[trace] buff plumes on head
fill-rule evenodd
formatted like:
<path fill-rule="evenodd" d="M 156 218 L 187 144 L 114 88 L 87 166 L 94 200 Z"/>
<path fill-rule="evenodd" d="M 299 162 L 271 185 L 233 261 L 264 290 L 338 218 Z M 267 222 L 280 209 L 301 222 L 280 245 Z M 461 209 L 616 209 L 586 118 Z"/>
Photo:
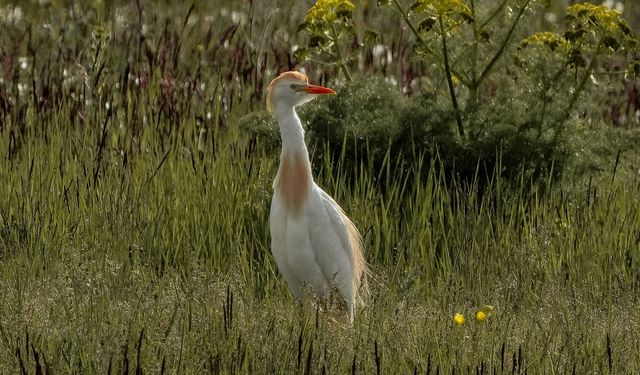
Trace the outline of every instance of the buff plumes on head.
<path fill-rule="evenodd" d="M 276 86 L 278 82 L 285 80 L 302 80 L 308 83 L 308 77 L 304 73 L 296 71 L 289 71 L 281 74 L 270 83 L 267 89 L 267 98 L 266 103 L 268 112 L 273 114 L 274 107 L 273 109 L 272 93 L 272 89 Z"/>

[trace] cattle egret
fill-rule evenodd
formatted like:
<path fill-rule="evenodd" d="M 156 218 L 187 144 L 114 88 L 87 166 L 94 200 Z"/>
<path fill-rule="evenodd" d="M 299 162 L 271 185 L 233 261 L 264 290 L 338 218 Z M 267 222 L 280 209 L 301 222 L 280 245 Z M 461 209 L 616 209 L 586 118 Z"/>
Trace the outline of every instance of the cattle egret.
<path fill-rule="evenodd" d="M 327 301 L 332 289 L 337 289 L 346 301 L 349 319 L 353 322 L 356 297 L 362 281 L 366 267 L 362 252 L 361 238 L 356 228 L 337 203 L 313 181 L 308 152 L 304 139 L 304 129 L 294 108 L 313 99 L 319 94 L 336 94 L 332 89 L 309 84 L 307 76 L 301 72 L 289 71 L 281 74 L 270 83 L 267 90 L 267 110 L 276 117 L 279 126 L 282 142 L 279 168 L 273 183 L 274 193 L 271 205 L 270 218 L 271 249 L 279 270 L 283 275 L 294 298 L 303 298 L 304 286 L 308 285 L 319 299 Z"/>

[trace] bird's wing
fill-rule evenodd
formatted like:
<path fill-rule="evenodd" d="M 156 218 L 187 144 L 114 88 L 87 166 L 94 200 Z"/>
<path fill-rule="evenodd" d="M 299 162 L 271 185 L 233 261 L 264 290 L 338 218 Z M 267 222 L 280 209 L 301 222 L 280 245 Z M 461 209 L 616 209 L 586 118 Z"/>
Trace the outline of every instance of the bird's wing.
<path fill-rule="evenodd" d="M 340 207 L 328 194 L 315 185 L 312 196 L 309 202 L 310 228 L 310 237 L 316 259 L 326 279 L 339 289 L 348 300 L 352 300 L 355 294 L 354 285 L 354 261 L 348 225 Z"/>

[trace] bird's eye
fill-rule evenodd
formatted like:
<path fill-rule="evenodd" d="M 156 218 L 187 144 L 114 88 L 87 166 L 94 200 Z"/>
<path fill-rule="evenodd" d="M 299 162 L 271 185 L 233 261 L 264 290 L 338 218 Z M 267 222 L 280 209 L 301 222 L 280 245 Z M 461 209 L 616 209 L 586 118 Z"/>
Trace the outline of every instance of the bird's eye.
<path fill-rule="evenodd" d="M 295 84 L 291 84 L 291 89 L 295 91 L 298 87 L 299 86 Z"/>

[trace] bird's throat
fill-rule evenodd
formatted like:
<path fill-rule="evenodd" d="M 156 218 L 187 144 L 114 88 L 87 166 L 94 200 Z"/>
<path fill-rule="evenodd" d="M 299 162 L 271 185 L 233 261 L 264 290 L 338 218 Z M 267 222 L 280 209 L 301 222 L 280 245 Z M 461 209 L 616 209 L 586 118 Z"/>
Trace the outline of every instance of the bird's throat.
<path fill-rule="evenodd" d="M 293 214 L 299 213 L 307 198 L 313 182 L 309 160 L 307 154 L 302 152 L 286 152 L 283 150 L 277 174 L 274 183 L 274 189 L 276 194 L 278 194 L 288 211 Z"/>

